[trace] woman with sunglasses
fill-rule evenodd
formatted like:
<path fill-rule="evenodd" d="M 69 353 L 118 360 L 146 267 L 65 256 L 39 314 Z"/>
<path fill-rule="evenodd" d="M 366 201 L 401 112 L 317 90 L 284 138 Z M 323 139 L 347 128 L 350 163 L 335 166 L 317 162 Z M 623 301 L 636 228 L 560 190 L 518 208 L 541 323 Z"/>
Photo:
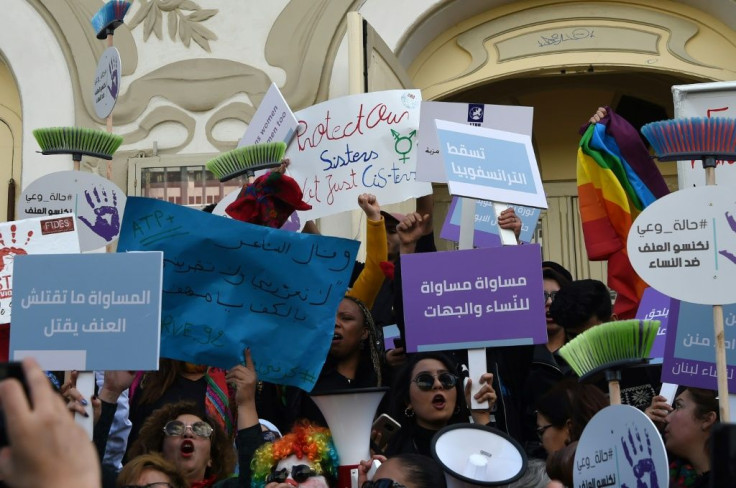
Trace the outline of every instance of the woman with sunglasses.
<path fill-rule="evenodd" d="M 232 476 L 235 463 L 235 455 L 231 440 L 219 424 L 203 413 L 193 402 L 180 402 L 166 405 L 152 413 L 141 428 L 139 437 L 130 449 L 131 456 L 154 452 L 161 453 L 165 459 L 175 465 L 179 472 L 183 474 L 192 487 L 209 487 Z"/>
<path fill-rule="evenodd" d="M 443 469 L 433 458 L 419 454 L 409 453 L 402 453 L 388 459 L 378 456 L 382 462 L 370 481 L 365 481 L 365 474 L 370 468 L 372 461 L 362 461 L 359 476 L 359 487 L 364 488 L 446 488 L 446 483 Z"/>
<path fill-rule="evenodd" d="M 255 453 L 251 464 L 252 474 L 251 488 L 291 488 L 297 486 L 303 486 L 311 488 L 327 488 L 333 485 L 337 478 L 338 461 L 337 452 L 328 429 L 305 422 L 300 422 L 284 437 L 263 445 Z"/>
<path fill-rule="evenodd" d="M 389 415 L 398 420 L 402 426 L 389 443 L 385 453 L 389 456 L 401 453 L 416 453 L 429 456 L 431 440 L 436 432 L 447 425 L 468 421 L 469 413 L 466 396 L 470 391 L 470 380 L 464 392 L 462 379 L 456 374 L 457 368 L 455 361 L 443 353 L 434 352 L 414 354 L 396 375 L 389 401 Z M 488 402 L 491 407 L 497 397 L 491 386 L 492 375 L 487 373 L 480 378 L 483 387 L 476 395 L 476 399 L 481 402 Z M 475 421 L 485 424 L 489 422 L 489 412 L 474 412 Z"/>
<path fill-rule="evenodd" d="M 116 484 L 117 488 L 189 488 L 189 484 L 176 467 L 157 453 L 139 455 L 127 463 L 123 468 L 118 476 Z"/>

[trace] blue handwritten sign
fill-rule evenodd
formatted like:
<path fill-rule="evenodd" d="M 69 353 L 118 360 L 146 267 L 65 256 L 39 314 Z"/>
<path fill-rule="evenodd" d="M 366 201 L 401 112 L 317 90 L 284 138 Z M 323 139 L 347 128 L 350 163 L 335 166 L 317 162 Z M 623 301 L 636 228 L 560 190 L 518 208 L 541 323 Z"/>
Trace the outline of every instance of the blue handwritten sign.
<path fill-rule="evenodd" d="M 717 390 L 717 377 L 715 361 L 715 344 L 713 324 L 713 307 L 681 301 L 673 299 L 668 325 L 662 371 L 662 381 L 676 384 L 709 389 Z M 728 385 L 731 392 L 736 388 L 736 304 L 723 305 L 725 341 Z"/>
<path fill-rule="evenodd" d="M 153 199 L 130 198 L 127 203 L 118 250 L 164 250 L 162 331 L 161 356 L 228 369 L 241 362 L 244 348 L 250 346 L 259 379 L 311 390 L 325 360 L 334 331 L 335 312 L 346 290 L 358 247 L 357 241 L 290 232 L 241 222 Z"/>
<path fill-rule="evenodd" d="M 10 340 L 10 356 L 16 361 L 28 356 L 35 357 L 46 370 L 158 370 L 163 255 L 159 252 L 115 254 L 16 255 L 15 264 L 13 307 L 13 321 Z"/>
<path fill-rule="evenodd" d="M 530 137 L 526 135 L 473 126 L 440 120 L 436 120 L 437 133 L 440 143 L 440 151 L 444 161 L 450 194 L 473 198 L 541 208 L 548 208 Z"/>
<path fill-rule="evenodd" d="M 477 200 L 475 205 L 474 246 L 485 248 L 502 246 L 501 240 L 498 234 L 499 230 L 492 202 Z M 440 236 L 445 239 L 459 242 L 462 201 L 456 197 L 453 197 Z M 513 207 L 516 214 L 521 219 L 522 225 L 520 236 L 520 241 L 528 243 L 533 239 L 541 210 L 534 208 L 515 205 Z"/>

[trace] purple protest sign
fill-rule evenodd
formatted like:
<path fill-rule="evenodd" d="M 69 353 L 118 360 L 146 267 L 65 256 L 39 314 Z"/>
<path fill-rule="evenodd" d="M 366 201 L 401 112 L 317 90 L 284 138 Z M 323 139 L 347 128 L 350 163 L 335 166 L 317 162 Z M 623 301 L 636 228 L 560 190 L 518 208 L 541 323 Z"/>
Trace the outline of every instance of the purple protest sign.
<path fill-rule="evenodd" d="M 713 316 L 713 307 L 674 300 L 671 309 L 662 368 L 662 381 L 682 385 L 717 390 L 717 375 L 715 361 L 715 348 L 714 331 L 712 326 Z M 729 391 L 736 391 L 736 304 L 723 306 L 728 385 Z"/>
<path fill-rule="evenodd" d="M 405 323 L 405 338 L 408 352 L 505 346 L 546 343 L 547 337 L 541 267 L 541 252 L 538 244 L 493 248 L 405 255 L 401 257 Z"/>
<path fill-rule="evenodd" d="M 652 359 L 651 363 L 661 363 L 664 355 L 667 329 L 668 325 L 669 313 L 672 306 L 672 302 L 676 300 L 663 294 L 651 287 L 645 290 L 642 298 L 635 318 L 643 320 L 657 320 L 661 322 L 660 327 L 654 342 L 650 355 Z"/>

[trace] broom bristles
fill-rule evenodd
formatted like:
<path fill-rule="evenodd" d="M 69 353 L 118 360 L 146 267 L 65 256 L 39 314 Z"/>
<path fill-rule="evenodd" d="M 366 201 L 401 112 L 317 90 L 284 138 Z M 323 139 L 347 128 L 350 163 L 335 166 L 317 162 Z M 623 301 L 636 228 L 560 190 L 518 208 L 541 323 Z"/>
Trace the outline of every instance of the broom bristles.
<path fill-rule="evenodd" d="M 714 118 L 695 117 L 691 118 L 676 119 L 654 122 L 644 125 L 640 130 L 651 144 L 658 158 L 663 161 L 681 159 L 701 159 L 705 156 L 714 156 L 718 159 L 731 160 L 736 160 L 736 119 L 726 118 Z"/>
<path fill-rule="evenodd" d="M 131 5 L 131 2 L 124 0 L 111 0 L 100 8 L 90 21 L 96 33 L 98 38 L 103 39 L 121 24 L 126 13 Z"/>
<path fill-rule="evenodd" d="M 44 154 L 67 154 L 80 155 L 84 154 L 109 160 L 122 143 L 123 137 L 100 130 L 77 127 L 52 127 L 35 129 L 33 134 Z"/>
<path fill-rule="evenodd" d="M 206 163 L 206 169 L 212 173 L 222 182 L 227 181 L 235 177 L 245 173 L 251 173 L 261 169 L 273 168 L 279 166 L 286 151 L 286 143 L 282 142 L 270 142 L 244 146 L 222 154 L 214 158 Z"/>
<path fill-rule="evenodd" d="M 660 325 L 660 321 L 644 320 L 626 320 L 606 323 L 590 328 L 573 339 L 559 350 L 560 356 L 565 359 L 578 376 L 582 376 L 594 370 L 622 361 L 644 359 L 648 358 Z"/>

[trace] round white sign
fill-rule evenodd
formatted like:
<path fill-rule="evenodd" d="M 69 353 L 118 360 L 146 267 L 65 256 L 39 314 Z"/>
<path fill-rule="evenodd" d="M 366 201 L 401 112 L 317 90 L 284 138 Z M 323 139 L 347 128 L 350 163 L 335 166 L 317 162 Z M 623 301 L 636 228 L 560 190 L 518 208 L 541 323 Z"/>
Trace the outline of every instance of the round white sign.
<path fill-rule="evenodd" d="M 97 65 L 93 87 L 93 102 L 95 113 L 99 118 L 104 119 L 108 117 L 114 108 L 119 92 L 121 81 L 121 60 L 118 50 L 114 47 L 109 47 L 103 53 Z"/>
<path fill-rule="evenodd" d="M 736 303 L 736 194 L 731 187 L 720 186 L 703 186 L 680 190 L 657 200 L 644 210 L 634 222 L 628 236 L 627 247 L 630 260 L 636 272 L 652 287 L 668 296 L 692 303 L 712 305 Z"/>
<path fill-rule="evenodd" d="M 32 182 L 22 193 L 19 204 L 19 218 L 27 218 L 68 213 L 76 214 L 81 251 L 88 251 L 101 248 L 118 238 L 125 205 L 127 199 L 125 193 L 112 182 L 96 174 L 78 171 L 63 171 L 46 175 Z"/>
<path fill-rule="evenodd" d="M 642 411 L 627 405 L 614 405 L 605 408 L 597 413 L 589 422 L 583 432 L 576 448 L 573 470 L 574 487 L 584 488 L 619 487 L 623 486 L 634 487 L 642 486 L 651 487 L 667 487 L 669 483 L 669 468 L 663 439 L 652 422 Z"/>

